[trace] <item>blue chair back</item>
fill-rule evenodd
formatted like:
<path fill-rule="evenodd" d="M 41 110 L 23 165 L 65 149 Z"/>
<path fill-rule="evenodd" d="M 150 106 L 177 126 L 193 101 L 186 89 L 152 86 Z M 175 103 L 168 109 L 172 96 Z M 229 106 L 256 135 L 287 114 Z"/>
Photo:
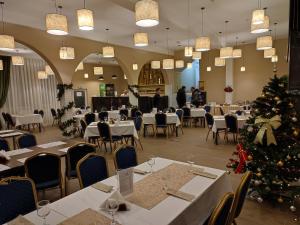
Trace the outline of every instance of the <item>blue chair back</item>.
<path fill-rule="evenodd" d="M 92 145 L 85 143 L 79 143 L 69 148 L 67 152 L 66 159 L 66 176 L 71 177 L 77 177 L 76 168 L 78 161 L 88 154 L 96 152 L 96 148 Z"/>
<path fill-rule="evenodd" d="M 19 215 L 24 215 L 36 209 L 36 203 L 37 199 L 33 181 L 28 178 L 13 177 L 9 177 L 11 178 L 6 178 L 0 181 L 0 224 L 3 224 L 13 219 Z"/>
<path fill-rule="evenodd" d="M 136 113 L 138 110 L 138 108 L 132 108 L 131 111 L 131 117 L 134 118 L 136 117 Z"/>
<path fill-rule="evenodd" d="M 95 122 L 95 114 L 93 113 L 88 113 L 86 114 L 85 115 L 85 120 L 87 125 L 88 125 L 93 122 Z"/>
<path fill-rule="evenodd" d="M 135 113 L 135 117 L 137 117 L 142 116 L 142 112 L 139 110 L 138 109 Z"/>
<path fill-rule="evenodd" d="M 127 109 L 121 109 L 119 112 L 121 116 L 126 116 L 127 119 L 129 113 Z"/>
<path fill-rule="evenodd" d="M 102 139 L 106 140 L 110 140 L 111 138 L 111 134 L 109 124 L 104 122 L 98 122 L 97 127 L 98 127 L 99 135 Z"/>
<path fill-rule="evenodd" d="M 32 134 L 24 134 L 18 138 L 18 144 L 19 148 L 28 148 L 36 146 L 37 144 L 35 136 Z"/>
<path fill-rule="evenodd" d="M 108 170 L 106 160 L 104 157 L 93 153 L 90 153 L 80 160 L 77 165 L 77 172 L 81 188 L 84 188 L 89 186 L 93 184 L 108 178 Z"/>
<path fill-rule="evenodd" d="M 205 105 L 204 108 L 205 111 L 209 113 L 210 113 L 211 109 L 211 106 L 207 105 Z"/>
<path fill-rule="evenodd" d="M 4 139 L 0 138 L 0 150 L 9 151 L 10 149 L 8 141 Z"/>
<path fill-rule="evenodd" d="M 237 120 L 236 116 L 232 115 L 227 115 L 226 114 L 225 119 L 226 126 L 229 132 L 237 132 L 238 128 Z"/>
<path fill-rule="evenodd" d="M 176 111 L 177 110 L 173 107 L 170 107 L 168 111 L 170 113 L 175 113 Z"/>
<path fill-rule="evenodd" d="M 237 110 L 236 113 L 236 115 L 240 116 L 244 113 L 240 110 Z"/>
<path fill-rule="evenodd" d="M 108 112 L 107 111 L 103 111 L 99 113 L 99 120 L 101 121 L 105 121 L 105 119 L 108 119 Z"/>
<path fill-rule="evenodd" d="M 114 152 L 114 159 L 115 165 L 117 169 L 126 169 L 128 168 L 137 166 L 137 157 L 135 148 L 133 146 L 123 145 Z"/>
<path fill-rule="evenodd" d="M 162 113 L 157 113 L 155 116 L 156 126 L 158 127 L 163 126 L 167 126 L 167 118 L 166 114 Z"/>
<path fill-rule="evenodd" d="M 190 117 L 191 116 L 191 112 L 190 108 L 186 107 L 184 107 L 182 108 L 183 112 L 183 117 Z"/>
<path fill-rule="evenodd" d="M 183 119 L 183 115 L 184 113 L 182 109 L 177 109 L 176 112 L 177 115 L 181 122 Z"/>
<path fill-rule="evenodd" d="M 27 159 L 26 160 L 24 165 L 25 167 L 25 172 L 27 177 L 31 178 L 34 182 L 37 190 L 41 190 L 44 189 L 58 186 L 61 182 L 61 161 L 59 156 L 54 154 L 48 153 L 40 153 L 38 154 L 33 156 Z"/>
<path fill-rule="evenodd" d="M 206 113 L 205 116 L 207 124 L 209 127 L 212 127 L 214 123 L 214 119 L 212 115 L 210 113 Z"/>
<path fill-rule="evenodd" d="M 134 124 L 137 131 L 140 131 L 142 127 L 142 124 L 143 120 L 141 116 L 139 116 L 134 119 Z"/>

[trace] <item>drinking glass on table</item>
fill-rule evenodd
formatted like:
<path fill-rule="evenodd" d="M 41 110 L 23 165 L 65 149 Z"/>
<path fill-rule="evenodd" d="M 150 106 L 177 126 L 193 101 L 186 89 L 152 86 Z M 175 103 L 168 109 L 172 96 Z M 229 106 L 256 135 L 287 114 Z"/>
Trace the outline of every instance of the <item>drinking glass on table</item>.
<path fill-rule="evenodd" d="M 155 157 L 153 156 L 151 156 L 147 162 L 151 169 L 150 170 L 151 173 L 153 173 L 153 167 L 155 164 Z"/>
<path fill-rule="evenodd" d="M 43 225 L 47 225 L 46 221 L 46 217 L 50 214 L 51 210 L 49 206 L 50 203 L 49 200 L 42 200 L 37 203 L 37 215 L 42 218 L 43 218 Z"/>
<path fill-rule="evenodd" d="M 119 202 L 116 199 L 110 198 L 108 199 L 107 199 L 106 203 L 106 207 L 108 211 L 112 216 L 112 218 L 111 225 L 116 225 L 117 223 L 115 219 L 115 214 L 118 210 L 119 206 Z"/>

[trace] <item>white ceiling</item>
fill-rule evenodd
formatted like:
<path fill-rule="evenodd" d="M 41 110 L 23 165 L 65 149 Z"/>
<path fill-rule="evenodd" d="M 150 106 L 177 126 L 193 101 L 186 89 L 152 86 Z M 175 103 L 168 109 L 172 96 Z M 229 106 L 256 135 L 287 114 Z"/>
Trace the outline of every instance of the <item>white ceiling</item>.
<path fill-rule="evenodd" d="M 94 15 L 95 31 L 80 31 L 77 26 L 76 13 L 76 9 L 83 8 L 83 0 L 57 0 L 59 4 L 63 4 L 63 14 L 68 15 L 69 29 L 70 35 L 86 38 L 99 41 L 106 41 L 107 39 L 112 43 L 134 48 L 132 38 L 133 33 L 139 31 L 144 31 L 149 34 L 150 46 L 142 49 L 160 52 L 167 52 L 166 43 L 166 34 L 165 27 L 170 27 L 169 36 L 169 43 L 171 50 L 179 49 L 188 43 L 188 25 L 187 6 L 188 0 L 158 0 L 160 8 L 160 25 L 150 28 L 140 28 L 135 25 L 134 8 L 134 4 L 137 0 L 86 0 L 86 6 L 94 11 Z M 257 35 L 250 34 L 250 23 L 251 13 L 257 6 L 257 0 L 190 0 L 191 8 L 190 26 L 191 28 L 190 43 L 194 43 L 193 39 L 201 34 L 201 7 L 206 7 L 205 18 L 205 33 L 212 38 L 214 47 L 220 47 L 221 43 L 224 43 L 224 38 L 217 34 L 220 31 L 224 32 L 224 21 L 229 19 L 227 43 L 235 44 L 235 37 L 238 36 L 240 41 L 251 42 L 255 42 Z M 5 21 L 41 29 L 45 31 L 45 15 L 50 12 L 54 12 L 54 0 L 5 0 Z M 287 37 L 288 33 L 288 18 L 289 4 L 287 0 L 262 0 L 262 7 L 268 7 L 267 13 L 270 17 L 271 23 L 278 22 L 277 29 L 278 37 Z M 104 32 L 107 27 L 111 29 L 108 33 Z"/>

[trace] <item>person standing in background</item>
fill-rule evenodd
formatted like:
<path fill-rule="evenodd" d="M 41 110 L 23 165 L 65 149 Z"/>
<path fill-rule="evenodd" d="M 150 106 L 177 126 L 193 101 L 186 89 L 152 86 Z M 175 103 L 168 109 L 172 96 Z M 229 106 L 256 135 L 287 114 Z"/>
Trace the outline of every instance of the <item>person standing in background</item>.
<path fill-rule="evenodd" d="M 186 105 L 186 97 L 185 86 L 181 86 L 183 87 L 178 90 L 176 98 L 177 102 L 179 108 L 181 108 Z"/>
<path fill-rule="evenodd" d="M 160 88 L 158 88 L 157 87 L 156 92 L 153 98 L 153 108 L 155 108 L 159 109 L 160 105 Z"/>
<path fill-rule="evenodd" d="M 191 102 L 197 109 L 200 105 L 200 93 L 199 89 L 192 87 L 191 89 L 192 95 Z"/>

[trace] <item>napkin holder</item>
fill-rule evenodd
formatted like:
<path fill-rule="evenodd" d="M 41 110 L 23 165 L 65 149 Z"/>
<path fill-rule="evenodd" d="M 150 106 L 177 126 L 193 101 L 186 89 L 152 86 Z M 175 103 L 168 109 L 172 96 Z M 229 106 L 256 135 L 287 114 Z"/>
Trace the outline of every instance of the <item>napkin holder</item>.
<path fill-rule="evenodd" d="M 119 191 L 116 191 L 108 198 L 112 199 L 116 199 L 118 201 L 119 205 L 119 207 L 118 211 L 129 211 L 131 208 L 129 203 L 128 205 L 128 203 L 124 198 Z M 100 208 L 104 211 L 108 211 L 107 206 L 106 208 L 107 203 L 106 205 L 107 200 L 106 200 L 101 204 Z"/>

